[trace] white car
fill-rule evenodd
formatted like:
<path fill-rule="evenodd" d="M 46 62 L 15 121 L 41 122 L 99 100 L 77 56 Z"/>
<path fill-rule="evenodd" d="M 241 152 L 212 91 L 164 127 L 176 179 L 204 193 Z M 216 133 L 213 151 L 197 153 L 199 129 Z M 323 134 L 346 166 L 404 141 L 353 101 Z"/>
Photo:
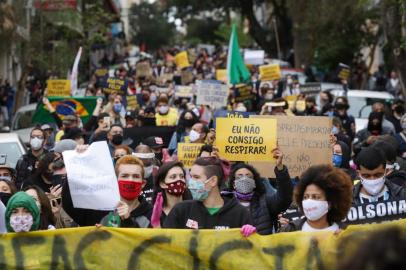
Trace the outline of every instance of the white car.
<path fill-rule="evenodd" d="M 11 167 L 15 168 L 16 165 L 21 156 L 27 153 L 27 148 L 26 150 L 25 146 L 19 137 L 18 134 L 14 133 L 0 133 L 0 155 L 6 155 L 6 164 L 10 165 Z"/>
<path fill-rule="evenodd" d="M 347 98 L 349 102 L 350 107 L 347 113 L 351 115 L 355 118 L 356 132 L 367 127 L 368 119 L 369 115 L 372 110 L 372 104 L 377 101 L 380 101 L 384 104 L 392 102 L 394 100 L 394 96 L 386 92 L 382 92 L 365 90 L 348 90 L 347 94 Z M 342 96 L 345 96 L 345 91 L 341 90 L 333 90 L 330 92 L 334 95 L 335 99 Z"/>
<path fill-rule="evenodd" d="M 32 118 L 36 110 L 37 104 L 37 103 L 20 107 L 17 111 L 12 120 L 12 123 L 10 131 L 18 134 L 23 142 L 28 145 L 30 138 L 30 133 L 32 129 L 35 125 L 36 124 L 32 123 Z"/>

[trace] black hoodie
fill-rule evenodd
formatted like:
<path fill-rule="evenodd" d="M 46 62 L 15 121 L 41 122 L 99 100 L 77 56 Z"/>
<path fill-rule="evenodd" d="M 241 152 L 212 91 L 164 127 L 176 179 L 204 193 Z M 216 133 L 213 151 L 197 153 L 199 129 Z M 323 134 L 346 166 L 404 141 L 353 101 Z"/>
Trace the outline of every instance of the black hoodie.
<path fill-rule="evenodd" d="M 386 176 L 386 179 L 391 182 L 400 186 L 406 187 L 406 172 L 401 170 L 396 170 L 391 173 L 391 174 Z"/>
<path fill-rule="evenodd" d="M 214 215 L 210 215 L 207 209 L 202 202 L 193 200 L 180 202 L 181 203 L 176 204 L 169 214 L 164 223 L 164 228 L 189 229 L 191 228 L 196 229 L 220 229 L 239 228 L 246 224 L 253 224 L 248 210 L 243 206 L 234 198 L 223 197 L 224 201 L 223 207 Z"/>
<path fill-rule="evenodd" d="M 342 163 L 340 167 L 342 169 L 350 176 L 353 181 L 356 177 L 357 176 L 355 171 L 350 167 L 351 151 L 349 146 L 344 142 L 340 141 L 337 141 L 337 145 L 338 143 L 341 147 L 342 151 Z"/>

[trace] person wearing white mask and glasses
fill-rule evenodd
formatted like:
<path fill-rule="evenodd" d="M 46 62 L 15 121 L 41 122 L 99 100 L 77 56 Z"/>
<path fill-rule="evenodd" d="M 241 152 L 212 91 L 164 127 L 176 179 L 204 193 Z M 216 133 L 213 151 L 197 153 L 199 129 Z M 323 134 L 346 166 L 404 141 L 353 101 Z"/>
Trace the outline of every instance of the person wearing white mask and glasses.
<path fill-rule="evenodd" d="M 299 182 L 295 188 L 294 193 L 294 201 L 305 217 L 291 221 L 286 225 L 280 229 L 280 232 L 304 231 L 308 232 L 319 231 L 338 231 L 341 227 L 340 221 L 345 218 L 351 206 L 352 200 L 352 182 L 349 176 L 341 170 L 330 165 L 319 165 L 311 167 L 302 174 Z"/>
<path fill-rule="evenodd" d="M 207 135 L 209 132 L 209 128 L 205 125 L 201 123 L 197 123 L 193 125 L 189 135 L 189 141 L 192 143 L 205 143 L 207 136 Z"/>
<path fill-rule="evenodd" d="M 389 171 L 387 168 L 387 159 L 382 150 L 372 146 L 370 146 L 361 150 L 356 159 L 356 163 L 358 167 L 358 174 L 360 181 L 354 187 L 353 198 L 354 204 L 383 201 L 391 200 L 406 199 L 406 189 L 391 182 L 387 178 Z"/>

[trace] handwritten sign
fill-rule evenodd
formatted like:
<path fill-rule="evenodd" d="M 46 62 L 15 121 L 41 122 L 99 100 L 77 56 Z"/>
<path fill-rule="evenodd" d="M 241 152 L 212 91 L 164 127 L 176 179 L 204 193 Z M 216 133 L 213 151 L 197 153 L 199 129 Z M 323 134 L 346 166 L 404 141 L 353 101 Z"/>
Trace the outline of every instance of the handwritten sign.
<path fill-rule="evenodd" d="M 237 111 L 221 110 L 216 110 L 213 115 L 214 119 L 221 118 L 249 118 L 250 115 L 254 115 L 257 113 L 253 112 L 241 112 Z M 216 128 L 216 121 L 214 121 L 213 126 L 213 128 Z"/>
<path fill-rule="evenodd" d="M 227 72 L 227 70 L 225 69 L 217 69 L 216 72 L 216 80 L 221 81 L 225 83 L 228 83 Z"/>
<path fill-rule="evenodd" d="M 350 68 L 349 66 L 342 63 L 340 63 L 338 67 L 338 78 L 340 78 L 342 80 L 347 80 L 350 74 Z"/>
<path fill-rule="evenodd" d="M 68 182 L 73 204 L 75 208 L 81 208 L 99 210 L 113 210 L 117 205 L 120 199 L 117 181 L 108 146 L 105 141 L 92 143 L 84 153 L 79 153 L 74 150 L 62 152 L 67 172 Z"/>
<path fill-rule="evenodd" d="M 134 110 L 138 108 L 139 106 L 136 96 L 137 95 L 130 95 L 132 96 L 128 96 L 126 97 L 127 105 L 127 110 Z"/>
<path fill-rule="evenodd" d="M 282 77 L 280 68 L 279 64 L 272 64 L 270 65 L 264 65 L 259 67 L 261 81 L 269 81 L 278 80 Z"/>
<path fill-rule="evenodd" d="M 143 61 L 136 64 L 136 76 L 137 78 L 142 77 L 148 77 L 152 75 L 152 70 L 149 62 L 147 62 Z"/>
<path fill-rule="evenodd" d="M 116 78 L 107 78 L 107 79 L 104 84 L 103 91 L 106 94 L 110 94 L 114 92 L 118 93 L 116 94 L 125 95 L 127 92 L 128 84 L 125 80 Z"/>
<path fill-rule="evenodd" d="M 264 64 L 264 60 L 265 54 L 264 50 L 245 50 L 244 53 L 244 63 L 248 65 L 262 65 Z"/>
<path fill-rule="evenodd" d="M 241 84 L 239 86 L 238 84 L 234 90 L 234 101 L 237 102 L 244 102 L 242 101 L 250 100 L 254 98 L 254 96 L 252 92 L 252 87 L 251 85 Z"/>
<path fill-rule="evenodd" d="M 201 148 L 204 144 L 192 143 L 178 143 L 177 149 L 178 151 L 178 159 L 183 163 L 185 168 L 191 168 L 199 153 Z"/>
<path fill-rule="evenodd" d="M 277 119 L 278 123 L 277 125 L 278 145 L 284 154 L 284 163 L 288 168 L 291 177 L 299 176 L 312 165 L 323 164 L 332 164 L 332 149 L 329 140 L 329 136 L 331 132 L 332 122 L 331 118 L 325 117 L 317 117 L 313 116 L 309 117 L 301 116 L 265 116 L 251 115 L 250 118 L 266 118 Z M 256 167 L 262 176 L 267 177 L 275 177 L 274 172 L 274 165 L 268 162 L 252 162 L 251 164 Z"/>
<path fill-rule="evenodd" d="M 217 137 L 216 144 L 219 150 L 220 156 L 231 161 L 273 161 L 273 156 L 271 152 L 276 146 L 277 134 L 277 121 L 273 119 L 234 118 L 216 118 L 216 135 Z"/>
<path fill-rule="evenodd" d="M 175 91 L 175 95 L 176 97 L 189 98 L 193 96 L 193 90 L 192 86 L 176 86 Z"/>
<path fill-rule="evenodd" d="M 197 85 L 197 99 L 196 101 L 197 105 L 209 105 L 213 108 L 218 108 L 223 107 L 227 105 L 228 93 L 228 86 L 223 84 L 215 83 L 209 83 L 199 82 Z"/>
<path fill-rule="evenodd" d="M 183 51 L 179 53 L 175 56 L 175 62 L 178 68 L 181 69 L 185 68 L 190 66 L 188 58 L 188 55 L 186 51 Z"/>
<path fill-rule="evenodd" d="M 55 97 L 59 97 L 70 96 L 71 94 L 71 81 L 69 80 L 47 80 L 47 96 L 51 97 L 51 96 Z"/>

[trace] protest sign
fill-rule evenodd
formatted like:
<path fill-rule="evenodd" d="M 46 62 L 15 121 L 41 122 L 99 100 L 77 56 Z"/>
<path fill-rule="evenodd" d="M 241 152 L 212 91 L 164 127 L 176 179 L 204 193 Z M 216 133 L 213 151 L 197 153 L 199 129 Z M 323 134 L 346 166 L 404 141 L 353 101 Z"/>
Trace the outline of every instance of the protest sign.
<path fill-rule="evenodd" d="M 138 108 L 139 106 L 136 95 L 130 95 L 132 96 L 128 96 L 126 97 L 127 105 L 127 110 L 134 110 Z"/>
<path fill-rule="evenodd" d="M 98 68 L 100 69 L 96 69 L 94 73 L 96 77 L 104 77 L 108 76 L 108 72 L 109 72 L 107 68 Z"/>
<path fill-rule="evenodd" d="M 69 80 L 47 80 L 47 96 L 50 97 L 66 97 L 71 95 L 71 81 Z"/>
<path fill-rule="evenodd" d="M 92 143 L 85 152 L 79 153 L 74 150 L 63 152 L 63 156 L 68 178 L 68 182 L 74 208 L 79 208 L 99 210 L 114 210 L 120 200 L 120 198 L 117 181 L 108 146 L 105 141 Z"/>
<path fill-rule="evenodd" d="M 209 105 L 213 108 L 218 108 L 223 107 L 227 105 L 228 93 L 228 86 L 223 84 L 215 83 L 210 83 L 200 82 L 198 83 L 197 84 L 197 94 L 196 104 L 199 105 Z"/>
<path fill-rule="evenodd" d="M 264 58 L 265 54 L 264 50 L 245 50 L 244 53 L 244 63 L 248 65 L 263 65 L 264 63 Z"/>
<path fill-rule="evenodd" d="M 181 71 L 181 84 L 183 85 L 187 85 L 191 83 L 193 83 L 194 78 L 193 73 L 191 70 L 187 69 Z"/>
<path fill-rule="evenodd" d="M 350 68 L 349 66 L 342 63 L 339 63 L 338 70 L 338 78 L 342 80 L 348 80 L 348 78 L 350 74 Z"/>
<path fill-rule="evenodd" d="M 269 65 L 264 65 L 259 67 L 261 81 L 269 81 L 278 80 L 282 77 L 280 68 L 279 64 L 271 64 Z"/>
<path fill-rule="evenodd" d="M 152 70 L 149 62 L 145 61 L 144 61 L 136 64 L 136 76 L 137 78 L 144 77 L 148 77 L 152 75 Z"/>
<path fill-rule="evenodd" d="M 199 153 L 201 148 L 204 144 L 192 143 L 178 143 L 177 147 L 178 153 L 177 155 L 180 162 L 181 161 L 182 162 L 185 168 L 191 168 Z"/>
<path fill-rule="evenodd" d="M 227 72 L 227 70 L 225 69 L 217 69 L 216 72 L 216 80 L 221 81 L 225 83 L 228 83 Z"/>
<path fill-rule="evenodd" d="M 236 86 L 234 90 L 234 101 L 237 102 L 243 102 L 247 100 L 250 100 L 254 98 L 254 94 L 252 92 L 252 87 L 251 85 L 241 84 L 240 85 L 236 85 Z"/>
<path fill-rule="evenodd" d="M 231 161 L 273 161 L 273 156 L 271 152 L 276 147 L 277 135 L 277 127 L 275 119 L 264 119 L 242 118 L 216 118 L 216 143 L 221 157 Z"/>
<path fill-rule="evenodd" d="M 320 92 L 322 90 L 321 83 L 320 83 L 314 82 L 316 83 L 308 83 L 300 85 L 300 92 L 303 94 L 316 94 Z"/>
<path fill-rule="evenodd" d="M 254 115 L 257 113 L 253 112 L 242 112 L 236 111 L 220 110 L 216 110 L 213 116 L 214 120 L 218 118 L 249 118 L 250 115 Z M 216 128 L 216 121 L 214 121 L 213 126 L 213 128 Z"/>
<path fill-rule="evenodd" d="M 190 66 L 188 58 L 188 55 L 186 51 L 183 51 L 179 53 L 175 56 L 175 62 L 178 68 L 181 69 L 185 68 Z"/>
<path fill-rule="evenodd" d="M 396 228 L 403 235 L 406 231 L 406 219 L 383 224 L 359 225 L 352 226 L 336 235 L 332 232 L 327 231 L 317 232 L 297 232 L 266 235 L 253 234 L 249 238 L 241 236 L 240 229 L 218 230 L 187 230 L 108 228 L 84 227 L 54 230 L 44 230 L 27 233 L 10 233 L 2 235 L 1 247 L 4 251 L 2 266 L 6 269 L 166 269 L 170 270 L 203 269 L 231 270 L 244 269 L 273 269 L 277 270 L 288 269 L 337 269 L 337 264 L 352 257 L 364 242 L 377 232 L 391 228 Z"/>
<path fill-rule="evenodd" d="M 107 79 L 104 84 L 103 91 L 106 94 L 110 94 L 114 92 L 120 95 L 126 95 L 128 86 L 128 82 L 123 79 L 115 78 L 107 78 Z"/>
<path fill-rule="evenodd" d="M 198 44 L 197 46 L 197 50 L 200 51 L 201 49 L 205 49 L 209 55 L 212 55 L 215 51 L 216 47 L 214 45 L 210 44 Z"/>
<path fill-rule="evenodd" d="M 330 143 L 330 137 L 332 124 L 332 120 L 328 117 L 284 116 L 265 116 L 251 115 L 250 118 L 268 118 L 277 119 L 278 123 L 277 125 L 278 143 L 279 148 L 283 151 L 284 155 L 283 163 L 287 166 L 291 177 L 299 176 L 312 165 L 323 164 L 332 164 L 332 147 Z M 275 177 L 274 172 L 274 165 L 268 162 L 250 162 L 260 173 L 264 177 Z"/>
<path fill-rule="evenodd" d="M 187 98 L 191 98 L 193 95 L 193 90 L 192 86 L 176 86 L 175 89 L 175 96 L 178 97 Z"/>
<path fill-rule="evenodd" d="M 165 74 L 161 74 L 157 79 L 157 83 L 160 85 L 165 85 L 169 82 L 172 82 L 173 80 L 173 76 L 175 76 L 171 73 L 163 73 Z"/>

